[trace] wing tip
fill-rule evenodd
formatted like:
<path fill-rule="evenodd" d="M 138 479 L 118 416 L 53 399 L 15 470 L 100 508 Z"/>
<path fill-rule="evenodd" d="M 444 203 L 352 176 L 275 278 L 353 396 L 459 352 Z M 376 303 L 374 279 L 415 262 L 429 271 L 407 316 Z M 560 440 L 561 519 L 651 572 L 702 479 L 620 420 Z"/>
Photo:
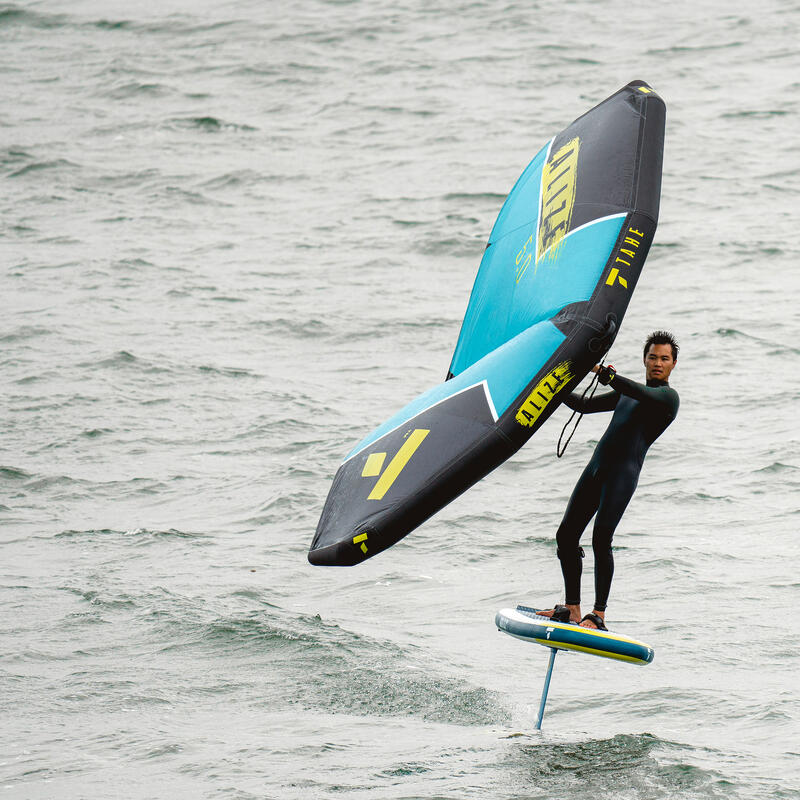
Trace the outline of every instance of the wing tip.
<path fill-rule="evenodd" d="M 327 546 L 310 549 L 307 554 L 308 562 L 314 566 L 353 566 L 367 559 L 371 553 L 365 553 L 350 540 L 345 540 Z"/>

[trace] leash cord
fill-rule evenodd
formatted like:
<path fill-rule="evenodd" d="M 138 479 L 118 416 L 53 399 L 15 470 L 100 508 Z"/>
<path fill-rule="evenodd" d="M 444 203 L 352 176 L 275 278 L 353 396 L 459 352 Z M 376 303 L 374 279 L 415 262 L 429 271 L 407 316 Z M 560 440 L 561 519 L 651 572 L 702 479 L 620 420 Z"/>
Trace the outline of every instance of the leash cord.
<path fill-rule="evenodd" d="M 583 416 L 583 412 L 573 410 L 562 430 L 557 445 L 557 457 L 561 458 L 564 454 Z M 591 400 L 599 384 L 598 378 L 598 374 L 594 372 L 594 377 L 590 383 L 584 390 L 581 399 L 582 403 L 586 398 L 587 393 L 591 390 L 588 400 Z M 562 440 L 569 426 L 577 413 L 578 417 L 562 448 Z M 603 366 L 604 357 L 600 362 L 600 366 Z"/>

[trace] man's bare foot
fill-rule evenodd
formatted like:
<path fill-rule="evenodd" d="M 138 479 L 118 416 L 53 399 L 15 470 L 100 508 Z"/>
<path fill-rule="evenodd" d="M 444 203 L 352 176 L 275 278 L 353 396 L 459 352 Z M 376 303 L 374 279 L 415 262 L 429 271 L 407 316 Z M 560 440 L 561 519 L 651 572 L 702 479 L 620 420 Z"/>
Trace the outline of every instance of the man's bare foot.
<path fill-rule="evenodd" d="M 566 606 L 570 612 L 570 617 L 569 621 L 575 623 L 580 623 L 581 619 L 580 604 L 566 604 Z M 551 618 L 555 612 L 555 608 L 550 609 L 538 612 L 540 615 L 546 617 Z"/>
<path fill-rule="evenodd" d="M 601 629 L 590 617 L 590 615 L 586 615 L 580 622 L 580 626 L 583 627 L 593 629 Z M 596 615 L 602 622 L 605 626 L 605 612 L 603 611 L 593 610 L 592 615 Z"/>

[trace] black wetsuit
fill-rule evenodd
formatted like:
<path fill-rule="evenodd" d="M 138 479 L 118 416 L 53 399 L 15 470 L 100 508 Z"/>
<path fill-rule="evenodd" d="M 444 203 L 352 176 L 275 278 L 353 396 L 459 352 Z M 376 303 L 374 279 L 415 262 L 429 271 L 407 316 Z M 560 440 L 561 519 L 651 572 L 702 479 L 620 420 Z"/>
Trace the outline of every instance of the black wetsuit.
<path fill-rule="evenodd" d="M 580 538 L 587 524 L 596 512 L 592 543 L 595 563 L 595 610 L 605 611 L 614 570 L 614 562 L 611 544 L 614 532 L 636 488 L 640 471 L 648 448 L 676 417 L 679 405 L 678 393 L 664 381 L 650 380 L 645 386 L 615 374 L 610 384 L 614 391 L 585 400 L 574 393 L 565 398 L 565 404 L 574 410 L 590 413 L 614 410 L 612 420 L 598 444 L 590 461 L 575 486 L 556 536 L 560 562 L 565 583 L 567 604 L 580 604 L 581 557 Z"/>

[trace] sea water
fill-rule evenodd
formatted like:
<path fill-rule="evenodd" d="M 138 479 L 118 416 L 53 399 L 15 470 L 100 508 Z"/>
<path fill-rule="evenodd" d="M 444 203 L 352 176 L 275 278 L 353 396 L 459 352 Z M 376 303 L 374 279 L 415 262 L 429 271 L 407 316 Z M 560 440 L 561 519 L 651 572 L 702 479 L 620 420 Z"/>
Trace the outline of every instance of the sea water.
<path fill-rule="evenodd" d="M 799 10 L 795 3 L 443 2 L 412 0 L 341 2 L 44 0 L 0 4 L 0 383 L 0 796 L 19 798 L 625 798 L 791 798 L 800 792 L 798 445 L 800 122 Z M 392 549 L 353 569 L 313 569 L 305 557 L 334 472 L 353 444 L 412 398 L 444 378 L 488 232 L 514 179 L 548 138 L 633 78 L 647 80 L 668 103 L 661 218 L 651 253 L 610 359 L 623 375 L 642 377 L 641 342 L 654 327 L 672 329 L 683 348 L 671 384 L 681 393 L 681 414 L 649 454 L 636 495 L 615 536 L 617 569 L 608 614 L 612 628 L 654 645 L 656 661 L 644 668 L 569 653 L 558 656 L 542 733 L 533 731 L 548 651 L 504 636 L 492 625 L 496 610 L 519 602 L 547 606 L 564 595 L 552 537 L 572 487 L 607 422 L 606 414 L 584 418 L 564 458 L 555 458 L 556 440 L 569 412 L 561 409 L 516 456 Z M 583 594 L 592 599 L 589 534 Z"/>

